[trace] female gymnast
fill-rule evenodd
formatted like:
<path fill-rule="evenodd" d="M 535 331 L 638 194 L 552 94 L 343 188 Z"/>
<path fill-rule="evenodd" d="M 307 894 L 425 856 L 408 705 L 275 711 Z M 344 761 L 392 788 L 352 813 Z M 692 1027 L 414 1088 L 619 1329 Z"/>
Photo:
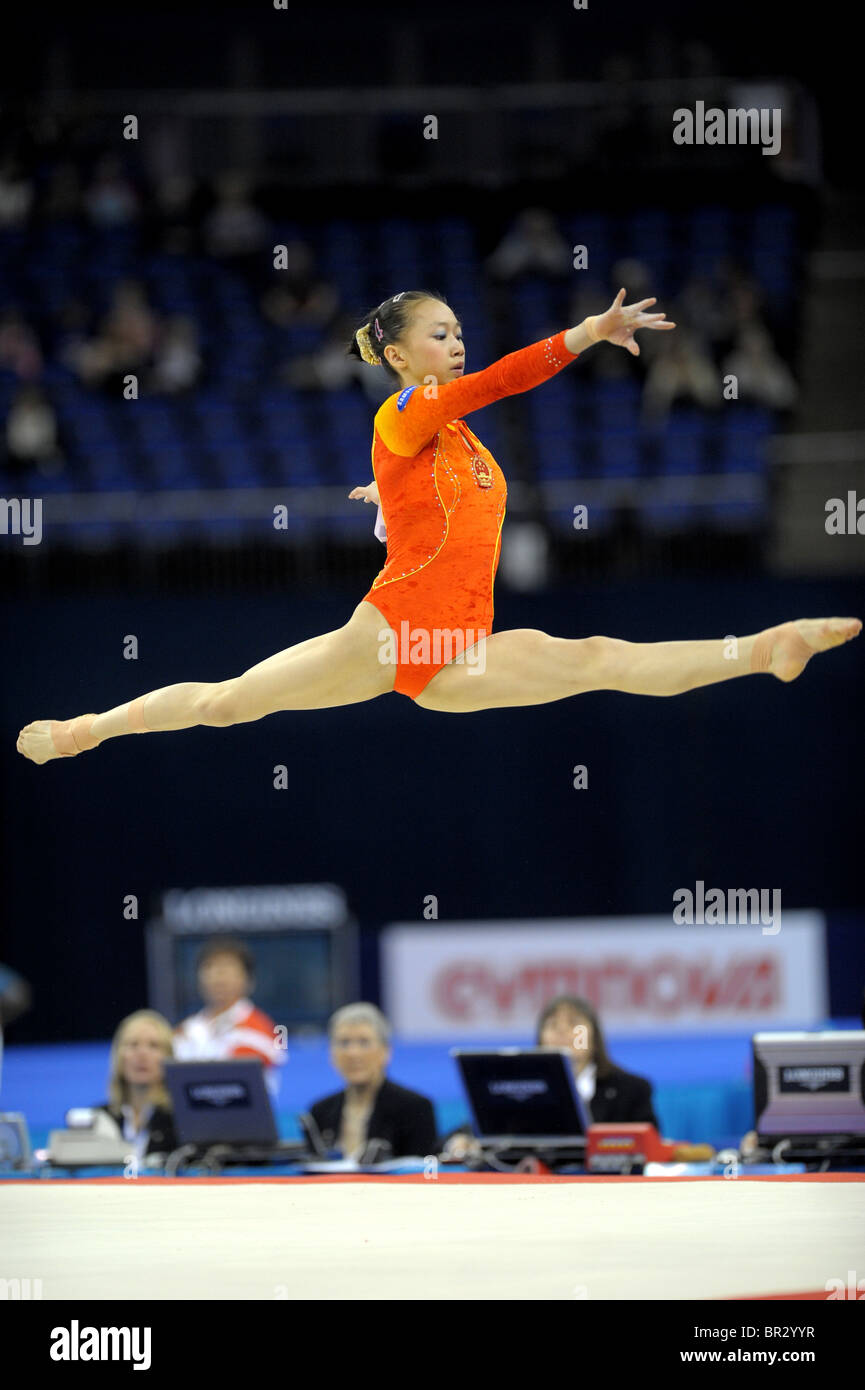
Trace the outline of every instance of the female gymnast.
<path fill-rule="evenodd" d="M 594 344 L 605 340 L 637 355 L 636 330 L 673 330 L 664 313 L 649 313 L 654 297 L 627 307 L 623 288 L 606 312 L 510 354 L 481 371 L 465 376 L 465 349 L 460 322 L 442 298 L 424 290 L 397 293 L 372 312 L 349 349 L 371 364 L 385 363 L 396 387 L 375 415 L 372 446 L 373 484 L 355 489 L 349 496 L 378 504 L 387 542 L 386 564 L 343 627 L 298 643 L 232 678 L 214 683 L 183 682 L 152 691 L 103 713 L 32 722 L 21 730 L 16 748 L 34 763 L 74 756 L 121 735 L 252 722 L 274 712 L 342 706 L 398 691 L 426 709 L 455 713 L 550 702 L 597 689 L 665 697 L 748 674 L 768 673 L 787 683 L 797 677 L 813 655 L 856 637 L 863 624 L 854 618 L 798 619 L 740 638 L 734 655 L 726 638 L 639 644 L 599 635 L 570 641 L 528 628 L 491 634 L 494 584 L 506 498 L 505 481 L 497 462 L 460 417 L 506 396 L 536 387 L 570 364 Z"/>

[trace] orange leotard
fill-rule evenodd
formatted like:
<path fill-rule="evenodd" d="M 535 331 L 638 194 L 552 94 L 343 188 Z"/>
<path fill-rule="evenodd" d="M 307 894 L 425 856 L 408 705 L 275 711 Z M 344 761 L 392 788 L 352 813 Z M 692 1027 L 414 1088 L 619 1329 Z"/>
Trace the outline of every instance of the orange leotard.
<path fill-rule="evenodd" d="M 365 597 L 382 614 L 391 630 L 387 655 L 384 644 L 379 658 L 396 661 L 395 690 L 415 699 L 441 667 L 468 650 L 491 631 L 494 610 L 493 593 L 507 493 L 504 475 L 493 457 L 460 417 L 504 397 L 528 390 L 551 377 L 578 357 L 564 348 L 564 331 L 506 356 L 481 371 L 440 385 L 429 399 L 424 386 L 410 386 L 386 399 L 375 416 L 371 460 L 387 535 L 387 560 Z"/>

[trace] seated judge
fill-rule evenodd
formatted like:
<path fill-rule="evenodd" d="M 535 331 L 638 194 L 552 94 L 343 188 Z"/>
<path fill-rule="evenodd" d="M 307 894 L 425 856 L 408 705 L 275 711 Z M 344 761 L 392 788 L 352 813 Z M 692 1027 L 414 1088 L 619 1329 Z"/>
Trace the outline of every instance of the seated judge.
<path fill-rule="evenodd" d="M 619 1068 L 610 1060 L 599 1018 L 588 1000 L 575 996 L 561 995 L 554 998 L 544 1007 L 538 1020 L 536 1042 L 542 1046 L 568 1048 L 576 1088 L 588 1111 L 590 1122 L 649 1122 L 661 1131 L 653 1107 L 651 1084 L 648 1080 Z M 444 1151 L 448 1157 L 457 1159 L 478 1154 L 479 1146 L 467 1126 L 448 1135 Z"/>
<path fill-rule="evenodd" d="M 117 1027 L 111 1046 L 107 1105 L 95 1107 L 113 1119 L 119 1135 L 126 1139 L 139 1161 L 157 1154 L 168 1154 L 177 1147 L 171 1101 L 164 1082 L 164 1062 L 173 1057 L 173 1036 L 171 1026 L 161 1014 L 144 1008 L 126 1017 Z"/>
<path fill-rule="evenodd" d="M 378 1007 L 363 1001 L 340 1008 L 329 1020 L 330 1057 L 333 1065 L 345 1082 L 344 1088 L 314 1103 L 309 1112 L 326 1149 L 339 1149 L 343 1156 L 366 1164 L 404 1156 L 425 1157 L 438 1152 L 438 1139 L 433 1105 L 427 1097 L 393 1082 L 384 1074 L 391 1057 L 389 1023 Z"/>

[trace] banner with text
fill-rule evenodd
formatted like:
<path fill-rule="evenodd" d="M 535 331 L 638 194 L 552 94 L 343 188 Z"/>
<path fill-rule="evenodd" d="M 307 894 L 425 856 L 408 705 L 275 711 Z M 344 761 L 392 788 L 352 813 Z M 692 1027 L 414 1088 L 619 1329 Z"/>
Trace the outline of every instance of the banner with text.
<path fill-rule="evenodd" d="M 765 936 L 757 925 L 673 925 L 669 916 L 413 924 L 399 923 L 385 928 L 381 937 L 381 975 L 385 1009 L 396 1032 L 404 1038 L 500 1038 L 509 1041 L 533 1038 L 540 1010 L 557 993 L 575 994 L 591 1001 L 608 1030 L 621 1033 L 727 1031 L 813 1025 L 826 1018 L 825 918 L 817 911 L 785 912 L 781 930 Z"/>

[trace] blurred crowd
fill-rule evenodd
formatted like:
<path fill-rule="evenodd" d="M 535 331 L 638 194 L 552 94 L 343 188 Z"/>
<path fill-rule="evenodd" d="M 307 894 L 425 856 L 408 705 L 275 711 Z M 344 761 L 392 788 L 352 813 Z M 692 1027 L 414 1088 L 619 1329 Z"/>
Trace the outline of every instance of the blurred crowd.
<path fill-rule="evenodd" d="M 624 354 L 593 354 L 584 365 L 590 375 L 600 377 L 633 373 L 642 381 L 643 418 L 647 422 L 662 422 L 676 403 L 689 403 L 712 412 L 722 407 L 724 378 L 736 377 L 738 397 L 780 412 L 791 410 L 799 394 L 791 370 L 777 350 L 767 318 L 766 297 L 754 279 L 732 257 L 719 257 L 712 274 L 689 279 L 674 298 L 651 308 L 661 309 L 677 327 L 675 334 L 641 334 L 639 358 Z M 574 282 L 573 252 L 551 211 L 534 207 L 521 213 L 488 260 L 485 269 L 494 281 L 510 284 L 526 276 Z M 569 325 L 606 310 L 621 286 L 627 289 L 627 304 L 658 296 L 649 268 L 635 256 L 616 261 L 606 285 L 587 272 L 579 272 L 570 299 Z"/>
<path fill-rule="evenodd" d="M 10 236 L 51 238 L 52 228 L 74 228 L 92 235 L 120 228 L 135 239 L 133 265 L 152 255 L 219 265 L 234 276 L 258 321 L 284 348 L 274 353 L 273 379 L 297 390 L 327 392 L 358 383 L 376 405 L 391 390 L 383 368 L 370 368 L 345 352 L 356 325 L 357 306 L 343 304 L 339 290 L 320 272 L 312 245 L 296 236 L 285 244 L 279 269 L 274 268 L 275 229 L 250 178 L 230 170 L 209 184 L 175 171 L 153 181 L 136 173 L 133 154 L 124 161 L 117 153 L 71 154 L 59 131 L 50 129 L 24 151 L 0 145 L 0 239 L 7 250 Z M 85 392 L 102 392 L 116 398 L 133 375 L 138 393 L 179 396 L 207 383 L 210 365 L 193 312 L 164 312 L 155 302 L 142 270 L 142 278 L 122 274 L 106 284 L 107 303 L 91 303 L 73 286 L 47 309 L 36 311 L 32 297 L 0 286 L 0 373 L 15 385 L 3 425 L 4 464 L 12 474 L 34 465 L 45 475 L 62 471 L 69 451 L 52 404 L 48 367 L 64 368 Z M 723 378 L 736 376 L 739 397 L 782 412 L 793 408 L 798 388 L 780 348 L 761 288 L 733 258 L 719 258 L 712 274 L 687 280 L 673 299 L 659 305 L 679 327 L 675 334 L 642 334 L 640 357 L 608 352 L 588 355 L 584 365 L 589 377 L 633 373 L 642 384 L 643 419 L 661 424 L 675 404 L 688 403 L 710 412 L 721 407 Z M 553 212 L 536 206 L 519 213 L 483 266 L 487 288 L 507 289 L 531 278 L 557 285 L 566 327 L 606 308 L 622 285 L 630 302 L 655 294 L 651 271 L 636 255 L 616 263 L 606 283 L 589 270 L 574 271 L 572 250 Z M 291 329 L 315 329 L 312 348 L 291 350 Z"/>

